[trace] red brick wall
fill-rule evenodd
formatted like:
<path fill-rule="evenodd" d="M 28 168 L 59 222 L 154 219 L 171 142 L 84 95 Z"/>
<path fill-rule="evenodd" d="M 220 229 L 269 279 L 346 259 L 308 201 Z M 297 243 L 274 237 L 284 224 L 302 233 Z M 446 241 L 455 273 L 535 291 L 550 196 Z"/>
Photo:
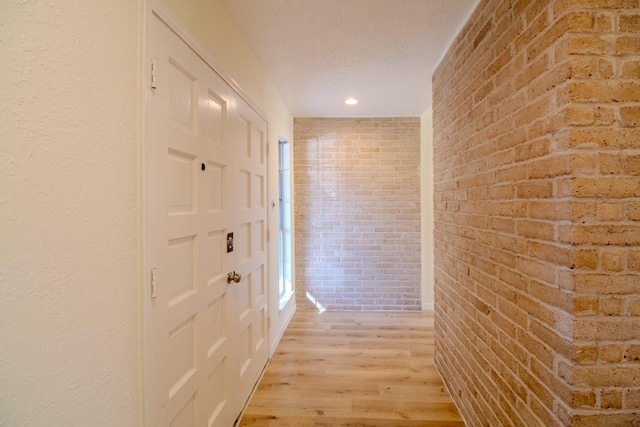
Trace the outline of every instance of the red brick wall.
<path fill-rule="evenodd" d="M 336 310 L 417 310 L 421 308 L 420 227 L 420 118 L 369 118 L 347 119 L 323 118 L 296 118 L 294 122 L 294 164 L 296 296 L 298 306 L 309 307 L 309 295 L 325 308 Z"/>
<path fill-rule="evenodd" d="M 434 123 L 436 363 L 469 425 L 576 426 L 640 424 L 640 118 L 640 0 L 557 0 L 517 1 L 483 0 L 434 74 Z"/>

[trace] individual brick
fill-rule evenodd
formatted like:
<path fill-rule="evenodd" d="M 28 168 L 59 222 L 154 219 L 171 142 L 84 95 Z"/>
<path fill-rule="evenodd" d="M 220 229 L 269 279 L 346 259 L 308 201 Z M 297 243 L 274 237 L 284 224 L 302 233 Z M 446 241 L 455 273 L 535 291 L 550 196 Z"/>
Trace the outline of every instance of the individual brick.
<path fill-rule="evenodd" d="M 634 155 L 629 155 L 625 156 L 624 163 L 624 173 L 627 175 L 633 175 L 635 176 L 640 175 L 640 155 L 636 154 L 632 154 Z"/>
<path fill-rule="evenodd" d="M 620 32 L 639 33 L 640 31 L 640 14 L 637 13 L 633 14 L 623 14 L 618 17 L 618 29 Z"/>
<path fill-rule="evenodd" d="M 640 407 L 640 388 L 636 389 L 626 389 L 624 392 L 624 407 L 632 409 Z"/>
<path fill-rule="evenodd" d="M 640 52 L 640 36 L 620 36 L 615 40 L 614 47 L 614 53 L 618 55 L 622 55 L 637 54 Z"/>
<path fill-rule="evenodd" d="M 640 361 L 640 344 L 628 344 L 625 350 L 624 357 L 627 362 L 636 362 Z"/>
<path fill-rule="evenodd" d="M 599 312 L 606 316 L 619 316 L 624 314 L 624 299 L 619 297 L 613 296 L 603 296 L 600 300 Z"/>
<path fill-rule="evenodd" d="M 575 256 L 574 261 L 576 268 L 587 268 L 593 270 L 597 269 L 598 265 L 598 253 L 597 249 L 582 249 L 576 250 L 574 256 Z"/>
<path fill-rule="evenodd" d="M 598 311 L 599 304 L 597 297 L 589 296 L 583 296 L 574 298 L 573 303 L 573 311 L 576 316 L 589 315 L 595 315 Z"/>
<path fill-rule="evenodd" d="M 620 108 L 620 125 L 628 127 L 636 127 L 640 126 L 640 106 L 624 106 Z"/>
<path fill-rule="evenodd" d="M 601 392 L 600 402 L 600 407 L 603 409 L 621 409 L 623 406 L 623 397 L 622 390 L 618 389 L 606 389 Z"/>
<path fill-rule="evenodd" d="M 620 202 L 612 202 L 610 203 L 600 203 L 599 208 L 598 219 L 602 221 L 620 221 L 624 219 L 624 203 Z"/>
<path fill-rule="evenodd" d="M 601 152 L 599 158 L 599 169 L 601 174 L 605 174 L 618 175 L 623 174 L 624 170 L 624 166 L 623 159 L 621 153 L 617 153 Z"/>
<path fill-rule="evenodd" d="M 609 271 L 618 272 L 623 270 L 624 268 L 626 251 L 622 248 L 607 248 L 602 250 L 601 259 L 601 263 L 603 271 Z"/>
<path fill-rule="evenodd" d="M 612 31 L 613 27 L 613 16 L 609 13 L 597 13 L 595 18 L 594 29 L 599 32 L 608 32 Z"/>
<path fill-rule="evenodd" d="M 621 77 L 624 78 L 630 79 L 636 78 L 640 78 L 640 60 L 630 60 L 624 62 L 622 66 L 622 73 Z"/>

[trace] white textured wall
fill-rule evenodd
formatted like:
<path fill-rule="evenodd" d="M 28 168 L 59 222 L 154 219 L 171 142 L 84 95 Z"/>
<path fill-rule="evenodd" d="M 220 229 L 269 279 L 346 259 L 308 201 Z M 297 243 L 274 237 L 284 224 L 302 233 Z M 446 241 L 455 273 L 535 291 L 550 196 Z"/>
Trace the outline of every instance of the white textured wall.
<path fill-rule="evenodd" d="M 138 426 L 141 421 L 139 260 L 139 90 L 138 60 L 140 56 L 141 1 L 123 0 L 97 1 L 75 0 L 26 1 L 1 0 L 0 13 L 0 426 Z"/>
<path fill-rule="evenodd" d="M 433 214 L 434 210 L 433 197 L 433 116 L 431 106 L 421 117 L 421 149 L 420 153 L 421 161 L 421 228 L 422 232 L 421 236 L 422 294 L 422 309 L 434 309 L 434 255 Z"/>

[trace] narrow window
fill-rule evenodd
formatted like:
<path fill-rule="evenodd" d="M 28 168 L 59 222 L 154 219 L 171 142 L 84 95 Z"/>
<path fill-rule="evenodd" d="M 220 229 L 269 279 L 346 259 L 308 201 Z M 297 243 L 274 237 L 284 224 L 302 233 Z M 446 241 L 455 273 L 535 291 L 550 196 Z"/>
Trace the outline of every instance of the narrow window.
<path fill-rule="evenodd" d="M 278 147 L 279 171 L 279 293 L 280 309 L 284 306 L 291 296 L 293 292 L 291 280 L 291 218 L 291 188 L 290 184 L 291 180 L 290 169 L 290 145 L 288 141 L 278 140 Z"/>

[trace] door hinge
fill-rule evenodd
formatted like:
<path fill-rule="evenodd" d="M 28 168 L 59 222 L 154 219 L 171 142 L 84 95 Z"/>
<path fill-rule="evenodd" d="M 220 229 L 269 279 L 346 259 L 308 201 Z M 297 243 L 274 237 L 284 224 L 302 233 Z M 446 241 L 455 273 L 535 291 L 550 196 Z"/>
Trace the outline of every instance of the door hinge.
<path fill-rule="evenodd" d="M 270 329 L 271 327 L 271 317 L 268 317 L 267 325 L 267 329 Z"/>
<path fill-rule="evenodd" d="M 157 283 L 157 273 L 156 268 L 152 268 L 151 271 L 151 298 L 156 298 L 157 296 L 156 287 Z"/>
<path fill-rule="evenodd" d="M 267 141 L 266 146 L 266 148 L 267 156 L 269 156 L 270 150 L 270 145 Z"/>
<path fill-rule="evenodd" d="M 270 243 L 270 230 L 267 230 L 266 237 L 267 244 L 269 241 Z"/>
<path fill-rule="evenodd" d="M 151 74 L 150 85 L 151 89 L 155 89 L 157 88 L 156 81 L 156 59 L 152 59 L 151 62 Z"/>

